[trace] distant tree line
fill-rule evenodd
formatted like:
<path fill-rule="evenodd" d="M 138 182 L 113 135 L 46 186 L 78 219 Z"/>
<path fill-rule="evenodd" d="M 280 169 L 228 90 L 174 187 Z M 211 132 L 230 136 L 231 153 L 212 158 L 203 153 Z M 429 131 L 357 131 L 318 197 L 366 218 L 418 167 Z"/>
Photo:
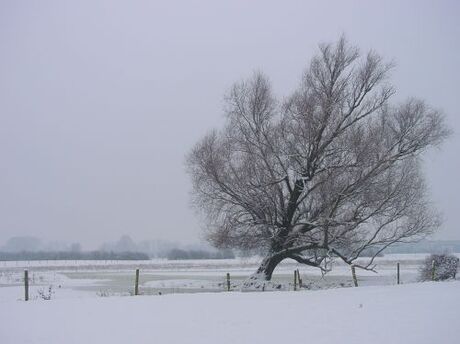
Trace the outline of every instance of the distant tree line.
<path fill-rule="evenodd" d="M 147 254 L 139 252 L 124 252 L 102 251 L 77 252 L 67 251 L 42 251 L 34 252 L 24 251 L 22 252 L 0 252 L 0 260 L 3 261 L 30 260 L 147 260 L 150 258 Z"/>
<path fill-rule="evenodd" d="M 448 252 L 449 253 L 460 253 L 460 240 L 439 240 L 431 241 L 427 240 L 423 240 L 415 243 L 401 244 L 397 244 L 390 248 L 386 250 L 386 253 L 435 253 L 440 254 Z"/>
<path fill-rule="evenodd" d="M 98 249 L 91 251 L 83 251 L 81 245 L 77 243 L 68 244 L 63 242 L 45 242 L 38 238 L 25 236 L 12 237 L 2 246 L 0 246 L 0 260 L 100 260 L 143 260 L 155 258 L 174 259 L 230 259 L 235 257 L 232 251 L 228 250 L 216 250 L 201 244 L 195 245 L 183 246 L 178 242 L 159 240 L 144 240 L 136 243 L 129 235 L 123 235 L 117 241 L 103 243 Z"/>
<path fill-rule="evenodd" d="M 167 259 L 171 260 L 194 259 L 231 259 L 235 258 L 234 253 L 230 250 L 209 251 L 201 250 L 193 250 L 175 249 L 171 249 L 167 255 Z"/>

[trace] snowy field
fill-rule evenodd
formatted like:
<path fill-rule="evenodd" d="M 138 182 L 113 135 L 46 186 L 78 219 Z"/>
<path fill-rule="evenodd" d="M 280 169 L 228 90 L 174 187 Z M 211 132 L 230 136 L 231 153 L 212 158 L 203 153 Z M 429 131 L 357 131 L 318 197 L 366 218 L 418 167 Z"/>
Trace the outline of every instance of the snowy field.
<path fill-rule="evenodd" d="M 40 300 L 48 296 L 52 299 L 75 297 L 91 297 L 126 296 L 133 293 L 135 269 L 140 268 L 140 294 L 151 295 L 175 293 L 218 292 L 226 291 L 226 274 L 231 273 L 231 290 L 238 290 L 242 282 L 256 270 L 261 258 L 254 257 L 249 259 L 169 261 L 165 260 L 134 261 L 44 261 L 0 262 L 0 302 L 11 300 L 20 300 L 24 298 L 23 275 L 24 268 L 29 270 L 30 288 L 30 300 Z M 324 276 L 316 269 L 300 265 L 293 261 L 285 261 L 275 271 L 273 281 L 282 285 L 282 290 L 292 290 L 293 270 L 299 268 L 304 284 L 304 288 L 312 290 L 352 286 L 352 281 L 349 267 L 338 262 L 333 264 L 333 271 Z M 426 255 L 412 254 L 410 255 L 387 255 L 376 260 L 378 273 L 357 270 L 360 286 L 391 285 L 396 283 L 396 263 L 401 262 L 401 283 L 410 283 L 417 280 L 419 267 Z"/>
<path fill-rule="evenodd" d="M 283 292 L 262 292 L 240 293 L 240 284 L 257 269 L 260 258 L 224 260 L 171 261 L 161 260 L 139 261 L 74 261 L 0 262 L 0 344 L 44 343 L 49 344 L 60 343 L 197 343 L 201 344 L 250 343 L 354 343 L 401 343 L 408 344 L 460 342 L 460 281 L 417 283 L 418 270 L 426 255 L 387 255 L 376 260 L 378 274 L 357 270 L 360 288 L 351 288 L 352 281 L 349 267 L 335 262 L 332 272 L 323 277 L 319 271 L 288 261 L 284 262 L 275 270 L 274 281 L 282 285 Z M 294 269 L 299 269 L 305 284 L 304 288 L 294 292 L 292 282 Z M 30 302 L 24 302 L 23 269 L 28 269 L 30 282 Z M 135 268 L 140 268 L 140 296 L 133 296 Z M 401 264 L 401 285 L 396 285 L 396 262 Z M 231 292 L 226 292 L 225 276 L 227 272 L 231 275 Z"/>
<path fill-rule="evenodd" d="M 0 262 L 0 302 L 24 299 L 23 272 L 25 268 L 29 270 L 30 300 L 41 300 L 48 297 L 52 299 L 121 296 L 128 296 L 133 293 L 135 269 L 140 268 L 139 290 L 142 295 L 152 295 L 178 293 L 221 292 L 226 291 L 226 274 L 231 273 L 231 290 L 239 290 L 241 283 L 257 269 L 260 258 L 255 257 L 250 259 L 170 261 L 164 260 L 134 261 L 48 261 Z M 324 276 L 316 269 L 300 265 L 293 261 L 285 261 L 275 271 L 273 281 L 282 285 L 282 290 L 293 290 L 293 271 L 298 268 L 304 283 L 304 289 L 313 290 L 353 286 L 349 267 L 339 263 L 334 263 L 332 272 Z M 400 261 L 401 271 L 401 282 L 405 284 L 417 281 L 419 267 L 426 255 L 421 254 L 387 255 L 376 260 L 378 273 L 357 270 L 359 286 L 395 285 L 396 281 L 396 263 Z"/>
<path fill-rule="evenodd" d="M 149 296 L 76 299 L 72 298 L 40 302 L 4 301 L 0 308 L 0 344 L 42 343 L 47 344 L 78 343 L 159 343 L 178 344 L 197 343 L 201 344 L 276 343 L 301 343 L 406 344 L 460 343 L 460 329 L 458 322 L 460 311 L 460 281 L 422 283 L 393 286 L 381 286 L 293 292 L 213 293 Z"/>

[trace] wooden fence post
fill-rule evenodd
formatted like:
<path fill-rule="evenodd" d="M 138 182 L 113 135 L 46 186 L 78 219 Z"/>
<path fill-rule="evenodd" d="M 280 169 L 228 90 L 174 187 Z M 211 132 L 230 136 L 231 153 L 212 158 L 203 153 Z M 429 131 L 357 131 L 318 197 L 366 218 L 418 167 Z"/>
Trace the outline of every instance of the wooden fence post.
<path fill-rule="evenodd" d="M 434 281 L 435 279 L 435 260 L 432 260 L 431 275 L 431 280 Z"/>
<path fill-rule="evenodd" d="M 302 279 L 301 279 L 299 270 L 297 268 L 297 274 L 299 287 L 299 291 L 302 287 Z"/>
<path fill-rule="evenodd" d="M 230 291 L 230 283 L 231 285 L 230 280 L 230 273 L 228 273 L 227 272 L 226 277 L 227 291 Z"/>
<path fill-rule="evenodd" d="M 358 287 L 358 283 L 355 270 L 355 267 L 352 263 L 351 268 L 352 276 L 355 288 L 356 287 Z"/>
<path fill-rule="evenodd" d="M 297 272 L 298 271 L 294 270 L 294 291 L 298 290 L 297 289 Z"/>
<path fill-rule="evenodd" d="M 28 269 L 24 270 L 24 278 L 25 294 L 25 301 L 28 301 L 29 299 L 29 286 Z"/>
<path fill-rule="evenodd" d="M 135 282 L 135 287 L 134 294 L 137 295 L 139 294 L 139 268 L 136 269 Z"/>
<path fill-rule="evenodd" d="M 400 282 L 400 264 L 401 263 L 397 262 L 397 283 L 399 286 Z"/>

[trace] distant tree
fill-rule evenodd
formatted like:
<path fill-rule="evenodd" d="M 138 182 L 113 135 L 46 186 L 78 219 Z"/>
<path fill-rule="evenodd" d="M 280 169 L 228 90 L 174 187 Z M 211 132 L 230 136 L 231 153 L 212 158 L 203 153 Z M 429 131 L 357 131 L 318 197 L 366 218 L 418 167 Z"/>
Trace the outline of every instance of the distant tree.
<path fill-rule="evenodd" d="M 81 252 L 82 248 L 81 250 L 81 244 L 79 243 L 72 243 L 70 246 L 70 251 L 73 252 Z"/>
<path fill-rule="evenodd" d="M 122 235 L 116 244 L 115 243 L 114 251 L 119 252 L 138 251 L 137 246 L 131 238 L 131 237 L 127 235 L 123 235 L 123 237 Z"/>
<path fill-rule="evenodd" d="M 167 259 L 172 260 L 176 260 L 189 259 L 189 255 L 187 251 L 181 249 L 175 248 L 170 250 L 167 256 Z"/>
<path fill-rule="evenodd" d="M 249 282 L 259 279 L 270 280 L 275 267 L 286 258 L 328 271 L 328 259 L 334 257 L 363 269 L 372 270 L 374 258 L 392 244 L 417 240 L 436 229 L 440 222 L 427 197 L 426 187 L 420 169 L 421 155 L 431 147 L 439 145 L 449 133 L 441 113 L 415 98 L 395 105 L 390 103 L 394 90 L 387 80 L 392 66 L 372 50 L 363 56 L 342 37 L 337 43 L 322 45 L 303 76 L 300 86 L 284 101 L 275 100 L 269 81 L 259 72 L 249 80 L 235 84 L 225 99 L 226 124 L 223 129 L 212 131 L 197 143 L 187 158 L 187 167 L 192 180 L 194 205 L 204 214 L 208 226 L 207 237 L 215 247 L 245 250 L 257 250 L 266 256 Z M 356 260 L 364 252 L 373 252 L 366 263 L 356 264 Z"/>
<path fill-rule="evenodd" d="M 31 252 L 40 250 L 42 247 L 42 241 L 36 237 L 24 236 L 18 236 L 16 237 L 11 237 L 6 243 L 2 250 L 6 252 L 14 252 L 29 251 Z"/>

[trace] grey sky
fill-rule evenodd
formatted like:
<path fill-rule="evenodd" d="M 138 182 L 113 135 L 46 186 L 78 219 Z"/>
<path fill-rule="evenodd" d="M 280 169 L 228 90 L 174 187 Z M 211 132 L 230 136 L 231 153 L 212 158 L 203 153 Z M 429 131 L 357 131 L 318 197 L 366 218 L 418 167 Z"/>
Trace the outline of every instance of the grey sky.
<path fill-rule="evenodd" d="M 0 1 L 0 244 L 15 235 L 31 235 L 52 239 L 81 242 L 89 248 L 127 233 L 135 239 L 160 238 L 193 242 L 200 238 L 200 225 L 189 205 L 190 184 L 184 170 L 184 155 L 206 131 L 222 122 L 222 96 L 233 82 L 248 76 L 257 68 L 269 75 L 279 96 L 286 95 L 296 84 L 319 42 L 336 40 L 342 32 L 363 50 L 372 48 L 398 63 L 392 79 L 399 92 L 398 97 L 417 96 L 442 109 L 455 133 L 440 151 L 433 152 L 426 160 L 426 174 L 435 205 L 444 213 L 445 223 L 437 238 L 460 239 L 460 229 L 457 222 L 460 200 L 460 184 L 458 178 L 460 167 L 460 118 L 458 114 L 460 71 L 460 4 L 456 1 L 326 1 L 161 1 Z"/>

